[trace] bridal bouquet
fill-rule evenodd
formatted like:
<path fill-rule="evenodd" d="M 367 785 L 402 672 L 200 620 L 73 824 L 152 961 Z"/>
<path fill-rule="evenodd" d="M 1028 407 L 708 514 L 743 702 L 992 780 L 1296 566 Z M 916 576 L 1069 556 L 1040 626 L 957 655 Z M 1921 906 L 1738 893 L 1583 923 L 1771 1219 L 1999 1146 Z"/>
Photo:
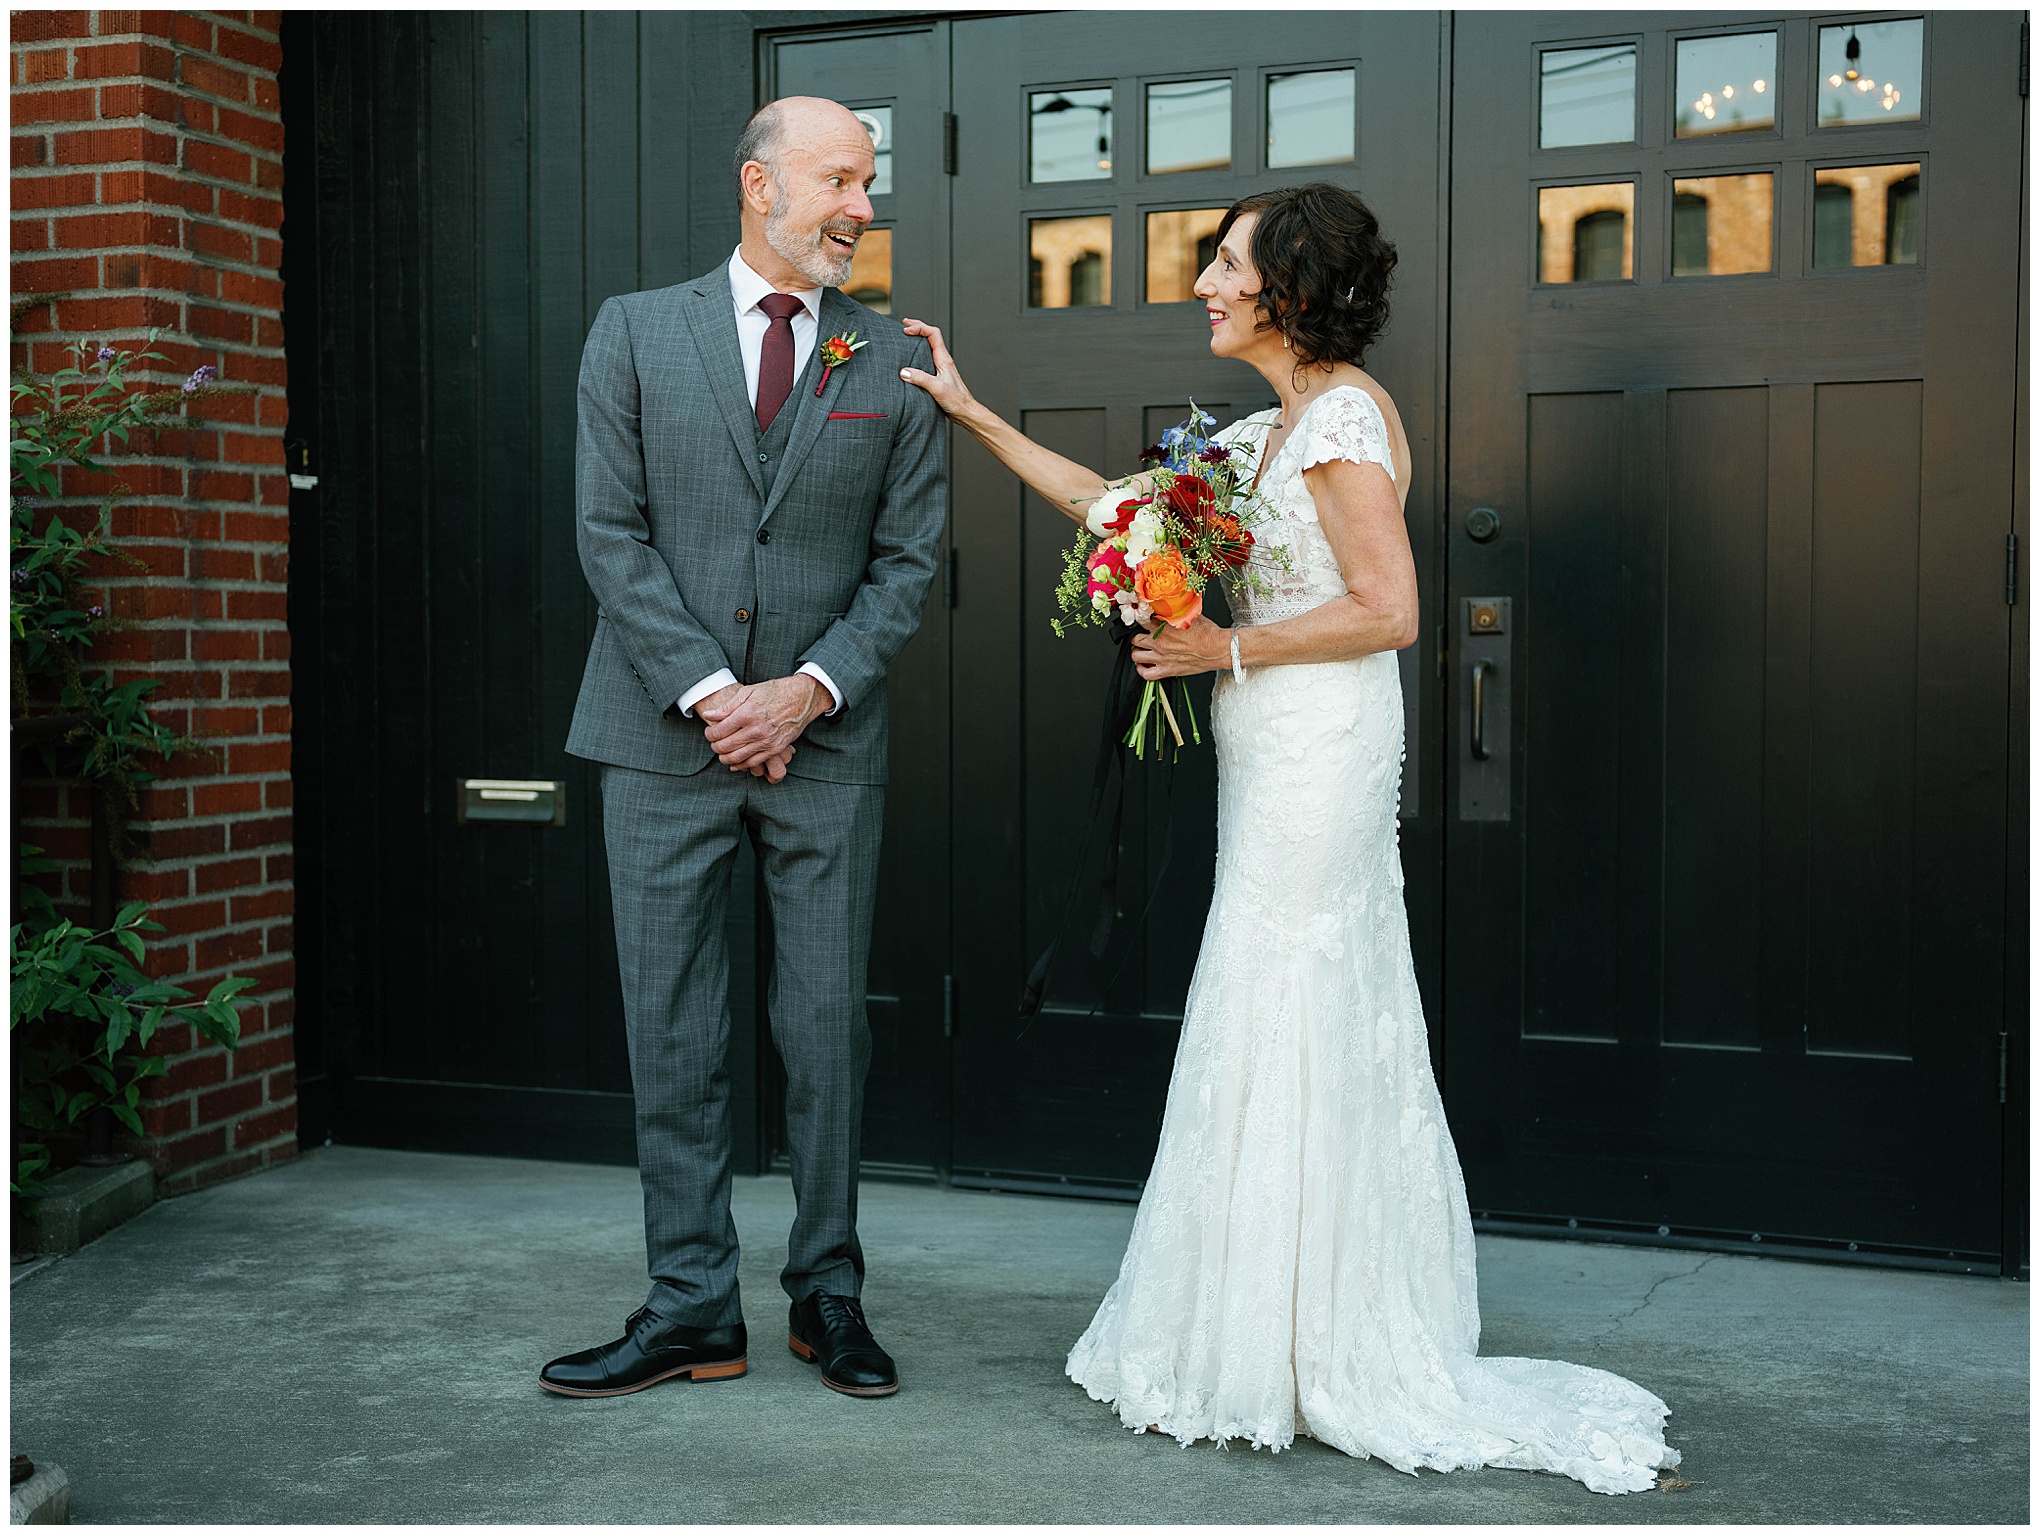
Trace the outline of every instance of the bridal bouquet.
<path fill-rule="evenodd" d="M 1193 405 L 1190 417 L 1142 455 L 1149 484 L 1117 487 L 1091 504 L 1076 544 L 1068 551 L 1056 601 L 1065 618 L 1051 621 L 1058 638 L 1072 625 L 1121 626 L 1122 635 L 1137 628 L 1186 627 L 1202 614 L 1204 588 L 1215 575 L 1246 582 L 1257 551 L 1252 527 L 1264 519 L 1266 506 L 1253 492 L 1251 445 L 1218 445 L 1203 433 L 1216 419 Z M 1179 750 L 1184 744 L 1183 730 L 1163 682 L 1147 681 L 1123 742 L 1141 756 L 1162 750 L 1164 725 Z M 1175 688 L 1193 740 L 1202 742 L 1185 679 Z"/>

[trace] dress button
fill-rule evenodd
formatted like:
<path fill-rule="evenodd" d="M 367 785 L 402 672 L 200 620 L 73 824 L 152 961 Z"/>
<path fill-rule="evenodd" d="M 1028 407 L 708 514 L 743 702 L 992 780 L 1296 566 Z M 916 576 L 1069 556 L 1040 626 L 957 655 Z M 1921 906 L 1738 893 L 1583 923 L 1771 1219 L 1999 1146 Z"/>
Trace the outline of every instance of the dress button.
<path fill-rule="evenodd" d="M 744 608 L 739 608 L 735 613 L 735 619 L 739 624 L 748 623 L 751 615 L 749 610 Z"/>
<path fill-rule="evenodd" d="M 756 539 L 759 545 L 764 545 L 769 544 L 771 537 L 769 530 L 761 529 L 757 532 Z"/>
<path fill-rule="evenodd" d="M 759 463 L 765 463 L 769 461 L 769 453 L 762 451 L 758 455 Z"/>

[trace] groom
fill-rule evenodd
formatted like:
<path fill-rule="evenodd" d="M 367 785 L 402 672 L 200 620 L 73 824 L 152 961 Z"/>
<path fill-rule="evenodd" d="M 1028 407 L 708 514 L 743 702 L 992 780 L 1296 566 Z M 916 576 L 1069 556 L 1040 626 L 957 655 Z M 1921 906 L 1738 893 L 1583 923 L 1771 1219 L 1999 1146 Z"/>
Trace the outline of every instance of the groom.
<path fill-rule="evenodd" d="M 739 837 L 752 838 L 770 904 L 776 945 L 767 1006 L 788 1083 L 785 1112 L 796 1207 L 782 1283 L 791 1300 L 789 1344 L 838 1392 L 881 1397 L 899 1389 L 894 1363 L 870 1335 L 859 1301 L 864 1263 L 855 1225 L 862 1098 L 870 1051 L 864 996 L 887 761 L 887 669 L 919 624 L 945 518 L 944 439 L 933 400 L 900 378 L 902 366 L 932 367 L 927 344 L 838 292 L 872 211 L 873 143 L 857 117 L 833 101 L 788 97 L 759 110 L 735 148 L 743 240 L 726 264 L 672 288 L 608 298 L 588 334 L 580 373 L 577 454 L 578 549 L 599 613 L 566 750 L 601 765 L 601 790 L 633 1083 L 651 1291 L 618 1340 L 547 1363 L 540 1383 L 567 1396 L 617 1396 L 672 1378 L 728 1379 L 747 1369 L 730 1193 L 726 903 Z"/>

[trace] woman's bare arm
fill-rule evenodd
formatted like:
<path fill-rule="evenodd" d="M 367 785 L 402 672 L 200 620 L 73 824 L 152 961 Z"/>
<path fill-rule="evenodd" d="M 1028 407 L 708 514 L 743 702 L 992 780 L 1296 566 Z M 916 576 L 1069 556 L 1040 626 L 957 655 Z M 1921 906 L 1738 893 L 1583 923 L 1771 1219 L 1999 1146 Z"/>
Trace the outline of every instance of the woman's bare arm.
<path fill-rule="evenodd" d="M 902 324 L 906 332 L 929 340 L 936 371 L 933 375 L 911 368 L 901 370 L 902 378 L 926 390 L 949 417 L 973 435 L 1007 467 L 1040 496 L 1081 525 L 1089 504 L 1112 489 L 1149 487 L 1151 476 L 1135 475 L 1108 483 L 1094 471 L 1038 444 L 975 400 L 965 385 L 937 327 L 907 318 Z"/>

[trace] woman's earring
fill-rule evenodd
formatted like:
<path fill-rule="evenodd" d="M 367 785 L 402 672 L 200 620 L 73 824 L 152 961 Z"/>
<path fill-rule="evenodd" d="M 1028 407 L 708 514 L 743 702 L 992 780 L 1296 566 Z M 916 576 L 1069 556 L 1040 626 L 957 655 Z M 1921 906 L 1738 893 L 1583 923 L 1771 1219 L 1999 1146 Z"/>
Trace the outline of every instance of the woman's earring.
<path fill-rule="evenodd" d="M 1290 338 L 1285 334 L 1283 338 L 1283 344 L 1285 349 L 1291 349 L 1291 345 Z"/>

